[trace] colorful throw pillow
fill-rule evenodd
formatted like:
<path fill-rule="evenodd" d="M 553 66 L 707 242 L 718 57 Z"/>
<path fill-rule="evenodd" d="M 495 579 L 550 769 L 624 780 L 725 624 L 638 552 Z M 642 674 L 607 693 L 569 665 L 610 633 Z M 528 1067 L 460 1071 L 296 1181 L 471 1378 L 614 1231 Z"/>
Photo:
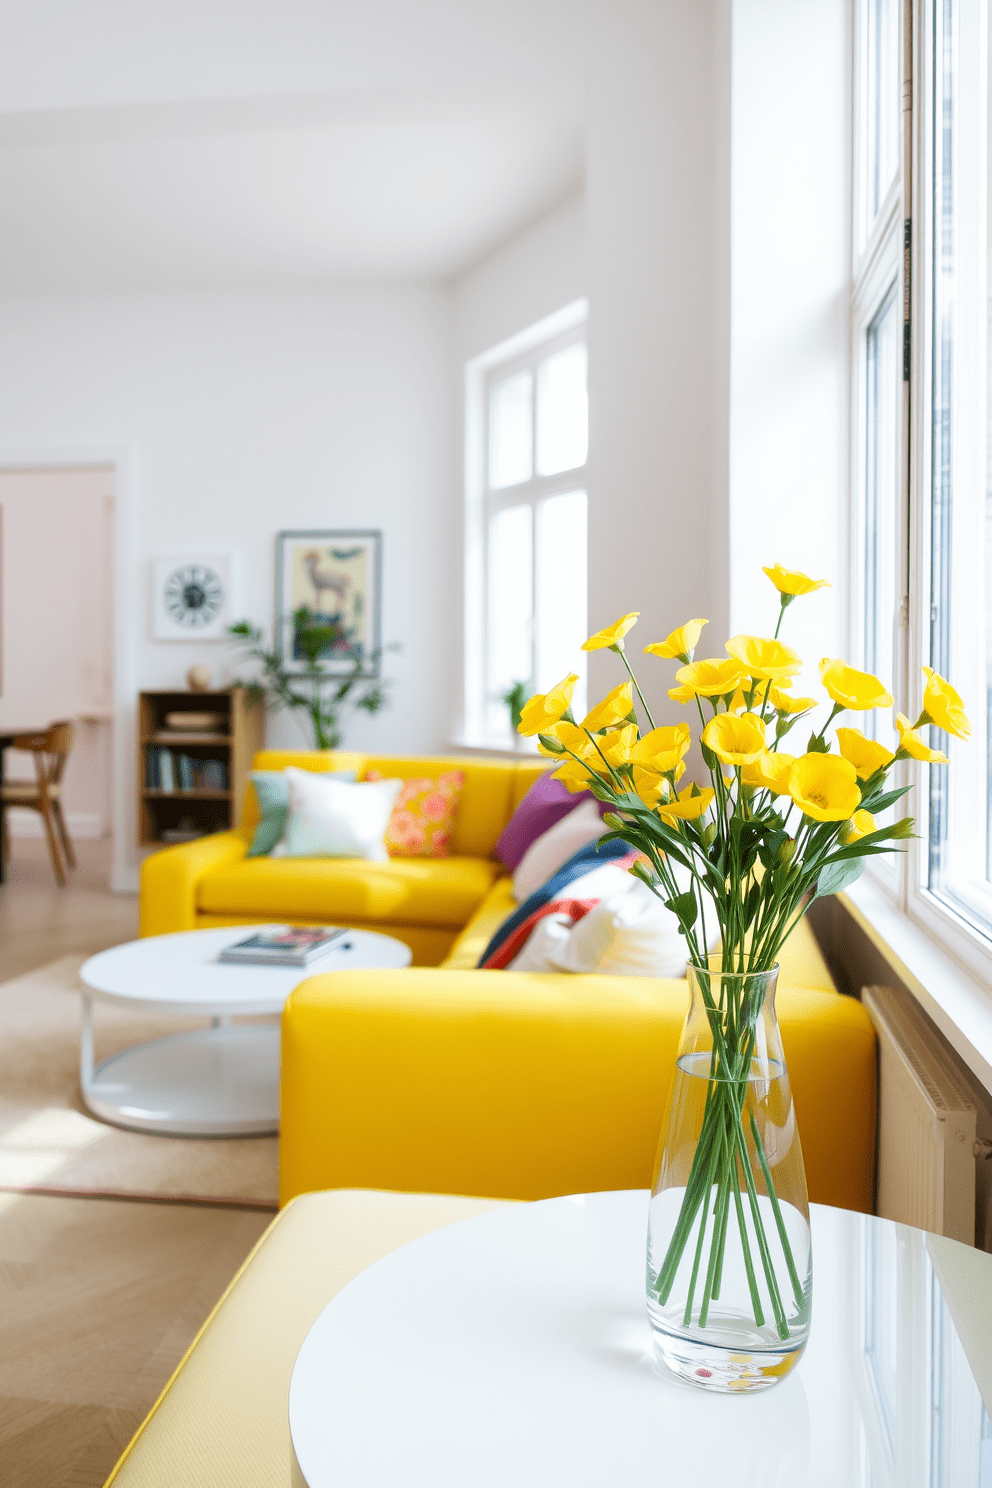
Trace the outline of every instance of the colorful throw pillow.
<path fill-rule="evenodd" d="M 295 767 L 286 767 L 290 793 L 290 809 L 284 838 L 273 851 L 273 856 L 296 857 L 340 857 L 384 862 L 388 857 L 385 836 L 401 781 L 386 778 L 376 783 L 349 783 Z"/>
<path fill-rule="evenodd" d="M 638 852 L 621 839 L 615 838 L 607 842 L 591 842 L 584 846 L 555 873 L 551 879 L 521 904 L 497 929 L 479 960 L 478 967 L 494 969 L 493 959 L 507 940 L 522 926 L 548 904 L 564 898 L 575 881 L 590 874 L 591 870 L 608 863 L 627 868 L 639 857 Z M 599 898 L 598 893 L 591 897 Z"/>
<path fill-rule="evenodd" d="M 268 855 L 283 837 L 289 812 L 290 793 L 288 780 L 284 771 L 251 771 L 250 778 L 254 786 L 261 816 L 246 855 L 250 857 Z M 354 783 L 357 771 L 351 769 L 321 772 L 323 778 L 332 778 Z"/>
<path fill-rule="evenodd" d="M 513 875 L 514 896 L 518 902 L 524 901 L 549 879 L 581 848 L 605 835 L 608 829 L 600 817 L 597 802 L 590 797 L 535 840 L 527 850 Z"/>
<path fill-rule="evenodd" d="M 450 855 L 452 834 L 465 777 L 461 770 L 445 771 L 435 777 L 420 777 L 401 781 L 386 835 L 386 845 L 390 856 L 444 858 Z M 369 769 L 365 778 L 368 782 L 382 781 L 385 777 L 377 770 Z"/>
<path fill-rule="evenodd" d="M 539 777 L 526 793 L 499 839 L 494 850 L 494 857 L 511 872 L 515 871 L 531 844 L 582 803 L 594 800 L 590 792 L 570 793 L 564 783 L 552 779 L 549 772 Z"/>

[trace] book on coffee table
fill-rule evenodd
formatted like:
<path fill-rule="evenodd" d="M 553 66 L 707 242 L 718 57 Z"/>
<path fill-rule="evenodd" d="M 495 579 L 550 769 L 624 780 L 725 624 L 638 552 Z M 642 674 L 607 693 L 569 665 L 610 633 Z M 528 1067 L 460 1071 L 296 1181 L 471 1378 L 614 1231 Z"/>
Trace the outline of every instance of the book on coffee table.
<path fill-rule="evenodd" d="M 288 967 L 305 967 L 334 946 L 349 932 L 343 928 L 277 926 L 260 931 L 222 951 L 218 958 L 220 962 L 244 964 L 264 964 Z"/>

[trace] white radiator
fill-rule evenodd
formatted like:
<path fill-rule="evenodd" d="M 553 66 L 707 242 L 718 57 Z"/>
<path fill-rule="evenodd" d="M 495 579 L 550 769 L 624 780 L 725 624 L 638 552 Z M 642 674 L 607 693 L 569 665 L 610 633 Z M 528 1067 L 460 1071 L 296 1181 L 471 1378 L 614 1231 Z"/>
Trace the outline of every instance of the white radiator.
<path fill-rule="evenodd" d="M 862 1001 L 876 1029 L 879 1043 L 879 1074 L 876 1214 L 883 1217 L 975 1245 L 976 1139 L 977 1109 L 970 1089 L 945 1052 L 936 1042 L 925 1015 L 909 993 L 875 985 L 862 990 Z"/>

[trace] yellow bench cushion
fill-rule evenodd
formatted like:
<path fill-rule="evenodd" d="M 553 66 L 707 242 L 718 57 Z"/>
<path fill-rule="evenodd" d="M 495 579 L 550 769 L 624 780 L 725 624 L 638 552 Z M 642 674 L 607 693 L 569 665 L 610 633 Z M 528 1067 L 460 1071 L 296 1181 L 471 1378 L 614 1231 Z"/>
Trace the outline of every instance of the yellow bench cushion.
<path fill-rule="evenodd" d="M 650 1186 L 659 1135 L 688 1001 L 686 981 L 474 971 L 412 969 L 403 973 L 345 972 L 311 977 L 290 994 L 282 1017 L 281 1192 L 283 1202 L 300 1192 L 321 1188 L 363 1187 L 533 1199 L 574 1192 Z M 811 1199 L 865 1211 L 871 1210 L 875 1128 L 875 1034 L 863 1006 L 834 992 L 784 986 L 778 994 L 778 1010 L 805 1156 Z"/>
<path fill-rule="evenodd" d="M 446 859 L 395 858 L 384 862 L 330 858 L 246 858 L 243 852 L 238 859 L 229 858 L 204 873 L 197 883 L 197 909 L 204 914 L 254 916 L 279 920 L 297 918 L 346 922 L 420 924 L 461 928 L 483 900 L 500 870 L 499 865 L 483 858 L 453 857 Z"/>
<path fill-rule="evenodd" d="M 218 1304 L 109 1479 L 114 1488 L 270 1488 L 290 1483 L 292 1450 L 289 1433 L 287 1405 L 292 1368 L 307 1333 L 327 1303 L 357 1274 L 391 1251 L 424 1234 L 499 1207 L 480 1200 L 427 1195 L 335 1192 L 305 1195 L 283 1210 L 266 1232 Z"/>

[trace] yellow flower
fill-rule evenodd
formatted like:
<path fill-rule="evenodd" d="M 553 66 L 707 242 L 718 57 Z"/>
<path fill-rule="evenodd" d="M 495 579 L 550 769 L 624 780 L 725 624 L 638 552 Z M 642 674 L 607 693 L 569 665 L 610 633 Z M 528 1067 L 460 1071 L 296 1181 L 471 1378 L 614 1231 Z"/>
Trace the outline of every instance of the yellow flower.
<path fill-rule="evenodd" d="M 821 822 L 850 820 L 862 800 L 854 765 L 842 757 L 831 754 L 809 753 L 796 760 L 791 769 L 789 780 L 789 794 L 805 815 Z"/>
<path fill-rule="evenodd" d="M 683 705 L 692 701 L 696 695 L 694 688 L 687 686 L 676 686 L 668 690 L 668 696 L 673 700 Z"/>
<path fill-rule="evenodd" d="M 787 715 L 800 714 L 808 711 L 817 705 L 817 700 L 810 697 L 794 697 L 789 693 L 783 690 L 781 685 L 771 684 L 769 691 L 769 701 L 778 713 Z"/>
<path fill-rule="evenodd" d="M 590 732 L 597 732 L 612 728 L 628 719 L 633 710 L 632 693 L 632 686 L 629 681 L 617 687 L 589 713 L 583 721 L 582 727 Z"/>
<path fill-rule="evenodd" d="M 840 727 L 836 729 L 838 744 L 841 755 L 853 765 L 859 778 L 867 779 L 879 769 L 891 763 L 894 758 L 893 752 L 863 734 L 860 730 Z"/>
<path fill-rule="evenodd" d="M 738 766 L 752 763 L 764 752 L 766 744 L 765 724 L 756 713 L 745 713 L 739 717 L 730 713 L 721 713 L 709 721 L 702 733 L 702 742 L 723 763 Z"/>
<path fill-rule="evenodd" d="M 604 734 L 597 740 L 600 753 L 607 763 L 615 769 L 631 761 L 632 750 L 637 741 L 637 727 L 632 723 L 617 730 Z"/>
<path fill-rule="evenodd" d="M 567 759 L 564 763 L 552 773 L 551 778 L 562 782 L 571 793 L 587 790 L 590 784 L 590 774 L 584 766 L 571 759 Z"/>
<path fill-rule="evenodd" d="M 578 674 L 570 674 L 545 695 L 536 695 L 529 699 L 522 709 L 518 732 L 526 736 L 532 736 L 542 732 L 546 732 L 568 712 L 574 688 L 578 680 Z"/>
<path fill-rule="evenodd" d="M 634 625 L 639 617 L 640 612 L 631 612 L 620 619 L 612 625 L 597 632 L 588 639 L 581 648 L 585 651 L 591 651 L 607 648 L 623 650 L 623 638 Z"/>
<path fill-rule="evenodd" d="M 666 803 L 659 802 L 657 811 L 665 825 L 676 826 L 679 820 L 696 820 L 706 812 L 714 797 L 714 790 L 708 786 L 701 791 L 691 785 L 680 792 L 676 800 Z M 697 790 L 697 794 L 693 795 L 693 790 Z"/>
<path fill-rule="evenodd" d="M 631 750 L 631 760 L 660 774 L 674 770 L 690 747 L 691 735 L 688 724 L 683 723 L 675 726 L 664 726 L 656 728 L 640 739 Z"/>
<path fill-rule="evenodd" d="M 971 731 L 971 725 L 965 713 L 961 697 L 951 685 L 931 668 L 925 666 L 922 670 L 927 680 L 923 703 L 923 709 L 932 723 L 941 729 L 961 739 L 969 739 Z"/>
<path fill-rule="evenodd" d="M 795 757 L 788 754 L 765 750 L 757 759 L 743 767 L 741 776 L 742 782 L 746 785 L 769 790 L 775 796 L 789 793 L 789 784 L 792 766 L 795 762 Z"/>
<path fill-rule="evenodd" d="M 782 595 L 792 598 L 810 593 L 823 587 L 830 587 L 828 581 L 811 579 L 800 571 L 787 570 L 780 564 L 762 569 Z"/>
<path fill-rule="evenodd" d="M 633 770 L 633 784 L 635 792 L 647 806 L 654 807 L 662 800 L 667 800 L 671 790 L 668 780 L 650 768 L 635 763 Z M 674 777 L 677 782 L 685 774 L 685 763 L 680 761 L 674 769 Z"/>
<path fill-rule="evenodd" d="M 919 732 L 912 727 L 905 715 L 898 713 L 895 721 L 900 735 L 899 752 L 917 760 L 932 763 L 948 763 L 948 757 L 939 751 L 931 749 L 925 744 Z"/>
<path fill-rule="evenodd" d="M 860 809 L 854 813 L 851 819 L 840 832 L 840 841 L 845 845 L 850 845 L 876 829 L 875 820 L 871 813 L 864 809 Z"/>
<path fill-rule="evenodd" d="M 736 659 L 713 658 L 686 665 L 677 671 L 676 676 L 678 681 L 691 689 L 692 693 L 707 696 L 720 696 L 733 693 L 746 677 L 745 670 Z"/>
<path fill-rule="evenodd" d="M 737 635 L 726 642 L 725 648 L 729 655 L 737 659 L 752 678 L 760 680 L 781 681 L 801 671 L 802 661 L 799 654 L 778 640 L 746 635 Z"/>
<path fill-rule="evenodd" d="M 838 659 L 822 658 L 819 664 L 820 676 L 827 693 L 834 702 L 844 708 L 856 711 L 862 711 L 891 706 L 893 701 L 892 696 L 875 676 L 858 671 Z"/>
<path fill-rule="evenodd" d="M 650 644 L 644 648 L 645 652 L 666 659 L 679 659 L 686 663 L 690 661 L 701 634 L 702 627 L 709 623 L 707 619 L 697 618 L 689 621 L 671 632 L 664 642 Z"/>

